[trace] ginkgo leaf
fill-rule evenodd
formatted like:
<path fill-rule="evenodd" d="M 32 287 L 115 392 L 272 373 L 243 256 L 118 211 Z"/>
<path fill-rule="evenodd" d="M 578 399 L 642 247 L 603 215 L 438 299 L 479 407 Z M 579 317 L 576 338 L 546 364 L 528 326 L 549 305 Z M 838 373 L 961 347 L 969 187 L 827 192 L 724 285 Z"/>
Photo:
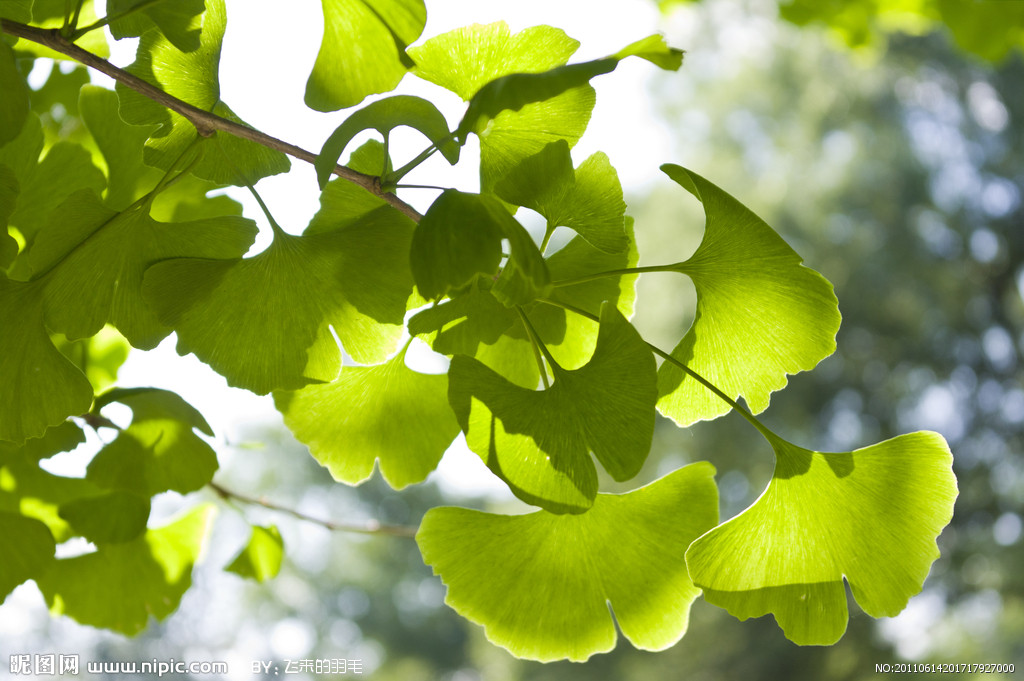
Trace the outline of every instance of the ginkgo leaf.
<path fill-rule="evenodd" d="M 449 189 L 444 191 L 431 206 L 418 224 L 412 238 L 410 264 L 418 291 L 426 298 L 438 298 L 471 282 L 479 276 L 497 275 L 502 256 L 502 240 L 508 240 L 511 252 L 505 267 L 496 280 L 491 292 L 507 306 L 528 303 L 546 292 L 550 277 L 541 253 L 527 231 L 492 197 Z"/>
<path fill-rule="evenodd" d="M 375 129 L 386 139 L 393 129 L 400 126 L 413 127 L 435 144 L 452 166 L 459 160 L 460 148 L 450 136 L 446 120 L 434 104 L 421 98 L 407 95 L 396 95 L 372 103 L 349 116 L 328 138 L 315 162 L 318 180 L 322 189 L 325 186 L 348 143 L 360 132 L 367 129 Z M 382 175 L 383 164 L 372 171 L 376 175 Z"/>
<path fill-rule="evenodd" d="M 131 491 L 149 496 L 170 490 L 185 494 L 199 489 L 209 483 L 218 467 L 216 454 L 210 445 L 196 434 L 196 430 L 210 437 L 214 433 L 201 414 L 175 393 L 151 388 L 114 390 L 98 398 L 99 407 L 117 401 L 132 410 L 132 423 L 95 455 L 87 469 L 87 479 L 102 489 Z"/>
<path fill-rule="evenodd" d="M 197 561 L 209 532 L 215 508 L 207 504 L 195 507 L 163 527 L 149 530 L 131 542 L 102 545 L 94 552 L 67 559 L 57 560 L 47 572 L 36 581 L 54 615 L 66 615 L 83 624 L 112 630 L 130 636 L 137 634 L 145 628 L 151 615 L 158 620 L 164 619 L 177 608 L 181 598 L 191 585 L 192 568 Z"/>
<path fill-rule="evenodd" d="M 275 392 L 275 404 L 284 416 L 285 423 L 298 440 L 309 446 L 311 454 L 338 480 L 353 485 L 363 482 L 372 475 L 375 461 L 379 461 L 381 474 L 391 487 L 398 489 L 423 481 L 436 466 L 460 429 L 447 402 L 448 381 L 445 375 L 422 374 L 407 368 L 404 350 L 384 364 L 365 367 L 346 367 L 334 383 L 308 386 L 296 392 Z"/>
<path fill-rule="evenodd" d="M 0 270 L 5 269 L 12 263 L 17 256 L 19 251 L 18 241 L 8 232 L 8 220 L 15 207 L 19 190 L 19 184 L 13 172 L 8 166 L 0 164 Z"/>
<path fill-rule="evenodd" d="M 34 458 L 31 445 L 27 444 L 5 461 L 0 472 L 0 511 L 14 512 L 38 520 L 44 524 L 57 543 L 64 542 L 77 534 L 70 524 L 59 515 L 59 508 L 69 502 L 85 497 L 98 495 L 103 491 L 84 478 L 55 475 L 42 469 Z"/>
<path fill-rule="evenodd" d="M 273 578 L 279 573 L 283 557 L 283 541 L 277 527 L 272 525 L 267 527 L 259 526 L 253 526 L 251 536 L 247 544 L 224 570 L 252 579 L 260 583 Z"/>
<path fill-rule="evenodd" d="M 62 423 L 67 417 L 87 412 L 92 404 L 93 390 L 86 377 L 53 346 L 43 322 L 43 308 L 42 287 L 37 283 L 13 282 L 0 272 L 0 356 L 0 435 L 0 440 L 19 442 L 43 435 L 47 428 Z"/>
<path fill-rule="evenodd" d="M 13 49 L 5 42 L 0 40 L 0 92 L 3 92 L 3 97 L 0 101 L 0 147 L 16 138 L 25 122 L 29 112 L 30 104 L 28 87 L 18 68 Z"/>
<path fill-rule="evenodd" d="M 96 394 L 104 393 L 114 386 L 117 380 L 118 371 L 129 355 L 131 347 L 127 340 L 111 326 L 107 325 L 102 328 L 98 334 L 92 337 L 75 341 L 59 338 L 55 341 L 58 349 L 86 375 Z"/>
<path fill-rule="evenodd" d="M 23 23 L 30 23 L 32 19 L 31 9 L 32 9 L 33 0 L 4 0 L 0 5 L 0 17 L 14 20 Z"/>
<path fill-rule="evenodd" d="M 799 644 L 830 645 L 842 636 L 848 620 L 844 576 L 861 608 L 873 617 L 895 616 L 921 588 L 933 561 L 940 556 L 935 539 L 951 519 L 957 490 L 949 447 L 939 434 L 919 431 L 848 453 L 811 452 L 780 441 L 774 444 L 777 464 L 771 482 L 758 500 L 742 513 L 696 540 L 685 555 L 689 574 L 708 602 L 721 606 L 741 620 L 772 613 L 788 638 Z"/>
<path fill-rule="evenodd" d="M 65 0 L 32 0 L 32 24 L 43 28 L 59 30 L 65 25 L 65 18 L 73 9 Z M 90 31 L 75 41 L 76 46 L 104 58 L 111 56 L 103 31 Z M 18 51 L 45 58 L 72 61 L 72 57 L 33 41 L 23 40 L 18 45 Z M 98 18 L 95 11 L 93 0 L 81 0 L 75 3 L 77 7 L 78 26 L 86 26 L 95 23 Z M 4 0 L 3 5 L 8 5 L 12 0 Z M 21 0 L 13 0 L 16 6 Z"/>
<path fill-rule="evenodd" d="M 538 391 L 519 387 L 473 358 L 457 355 L 451 362 L 449 373 L 449 400 L 470 447 L 522 500 L 557 513 L 582 512 L 590 507 L 597 492 L 597 475 L 591 452 L 616 481 L 628 480 L 637 474 L 647 457 L 653 434 L 655 417 L 656 375 L 653 354 L 636 331 L 614 306 L 606 303 L 601 309 L 601 323 L 594 352 L 589 362 L 578 370 L 565 370 L 548 358 L 555 378 L 549 389 Z"/>
<path fill-rule="evenodd" d="M 574 170 L 567 141 L 561 140 L 547 146 L 538 154 L 526 159 L 504 176 L 494 190 L 505 201 L 537 211 L 547 220 L 548 232 L 559 226 L 571 228 L 596 248 L 607 253 L 618 253 L 626 250 L 630 243 L 624 228 L 624 215 L 626 207 L 617 174 L 603 153 L 595 153 Z"/>
<path fill-rule="evenodd" d="M 788 375 L 810 369 L 836 349 L 835 338 L 841 318 L 832 285 L 817 272 L 802 265 L 802 260 L 775 231 L 730 195 L 697 174 L 669 163 L 661 169 L 703 203 L 707 221 L 703 240 L 691 259 L 666 268 L 690 276 L 697 292 L 697 306 L 693 325 L 671 355 L 733 398 L 742 395 L 751 411 L 758 413 L 767 408 L 771 393 L 786 386 Z M 659 369 L 659 411 L 684 427 L 699 420 L 716 418 L 729 411 L 731 406 L 668 361 Z"/>
<path fill-rule="evenodd" d="M 0 562 L 0 605 L 15 587 L 29 579 L 37 578 L 48 570 L 54 562 L 56 546 L 54 539 L 46 525 L 38 520 L 13 513 L 0 511 L 0 537 L 3 537 L 5 555 L 4 560 Z"/>
<path fill-rule="evenodd" d="M 74 531 L 93 543 L 121 543 L 133 540 L 145 531 L 150 512 L 150 501 L 149 497 L 125 490 L 112 490 L 99 495 L 79 498 L 60 506 L 58 514 L 70 524 Z"/>
<path fill-rule="evenodd" d="M 331 111 L 356 105 L 368 95 L 390 91 L 396 87 L 412 64 L 405 52 L 407 46 L 420 36 L 426 21 L 426 10 L 422 0 L 322 0 L 324 19 L 324 34 L 320 50 L 306 86 L 305 101 L 310 108 L 320 111 Z"/>
<path fill-rule="evenodd" d="M 15 461 L 29 461 L 34 463 L 52 456 L 58 453 L 72 450 L 85 441 L 85 436 L 81 428 L 72 421 L 67 421 L 46 430 L 41 437 L 26 440 L 23 444 L 17 445 L 13 443 L 0 441 L 0 466 Z"/>
<path fill-rule="evenodd" d="M 179 354 L 193 353 L 227 378 L 229 384 L 263 394 L 280 389 L 296 389 L 308 384 L 333 381 L 341 367 L 341 354 L 330 327 L 336 331 L 347 353 L 361 364 L 379 363 L 394 352 L 401 338 L 407 301 L 413 288 L 408 262 L 409 245 L 414 222 L 374 196 L 360 204 L 352 204 L 335 198 L 351 196 L 352 189 L 334 181 L 323 191 L 321 208 L 304 237 L 296 237 L 278 230 L 270 247 L 252 258 L 221 260 L 186 258 L 166 260 L 150 267 L 145 276 L 144 291 L 162 321 L 177 331 Z"/>
<path fill-rule="evenodd" d="M 187 52 L 200 48 L 201 16 L 205 9 L 205 0 L 166 0 L 154 2 L 145 0 L 108 0 L 106 10 L 108 16 L 125 16 L 111 21 L 108 25 L 112 35 L 116 39 L 141 36 L 148 30 L 155 27 L 178 49 Z"/>
<path fill-rule="evenodd" d="M 700 593 L 688 577 L 681 560 L 691 541 L 718 523 L 718 503 L 713 466 L 703 462 L 686 466 L 646 486 L 623 495 L 599 494 L 587 514 L 557 515 L 541 511 L 526 515 L 505 516 L 458 508 L 433 508 L 425 514 L 416 538 L 424 559 L 448 587 L 446 603 L 466 618 L 483 626 L 488 639 L 519 657 L 545 661 L 564 659 L 579 661 L 615 647 L 617 626 L 638 649 L 661 650 L 673 645 L 686 633 L 690 606 Z"/>
<path fill-rule="evenodd" d="M 287 171 L 291 165 L 285 154 L 223 132 L 202 136 L 186 118 L 118 82 L 117 91 L 120 102 L 120 115 L 127 123 L 135 125 L 160 125 L 146 144 L 143 157 L 148 164 L 167 171 L 188 153 L 195 153 L 199 159 L 187 167 L 192 174 L 221 184 L 253 184 L 262 177 Z M 224 0 L 206 0 L 206 10 L 202 16 L 202 28 L 199 48 L 182 53 L 159 31 L 147 31 L 141 38 L 135 62 L 126 70 L 193 106 L 241 124 L 244 124 L 220 98 L 218 75 L 221 49 L 226 23 Z"/>

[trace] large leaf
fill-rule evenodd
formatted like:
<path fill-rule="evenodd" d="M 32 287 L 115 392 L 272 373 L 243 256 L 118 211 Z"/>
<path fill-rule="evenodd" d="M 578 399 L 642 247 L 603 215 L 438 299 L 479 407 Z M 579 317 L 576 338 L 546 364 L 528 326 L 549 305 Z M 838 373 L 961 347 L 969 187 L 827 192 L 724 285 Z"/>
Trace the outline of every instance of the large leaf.
<path fill-rule="evenodd" d="M 28 115 L 30 103 L 28 87 L 18 68 L 13 49 L 5 42 L 0 39 L 0 92 L 4 92 L 0 102 L 0 148 L 17 137 Z"/>
<path fill-rule="evenodd" d="M 711 464 L 697 463 L 678 470 L 645 487 L 623 495 L 598 494 L 592 508 L 583 515 L 555 515 L 543 511 L 521 516 L 504 516 L 457 508 L 434 508 L 425 515 L 416 538 L 424 559 L 448 586 L 446 602 L 464 617 L 484 626 L 487 638 L 520 657 L 546 661 L 569 658 L 578 661 L 615 647 L 616 625 L 637 648 L 657 651 L 673 645 L 686 632 L 690 606 L 699 594 L 683 567 L 683 555 L 692 540 L 718 522 L 718 502 Z"/>
<path fill-rule="evenodd" d="M 44 275 L 47 325 L 53 330 L 63 333 L 73 340 L 94 335 L 109 321 L 137 348 L 152 349 L 172 330 L 161 322 L 142 298 L 143 273 L 155 261 L 184 256 L 211 258 L 240 257 L 249 248 L 256 234 L 255 223 L 244 218 L 226 217 L 176 224 L 158 223 L 148 215 L 149 202 L 142 200 L 121 213 L 110 210 L 89 190 L 71 196 L 53 213 L 51 226 L 40 234 L 30 255 L 30 263 L 37 276 Z"/>
<path fill-rule="evenodd" d="M 60 509 L 65 505 L 78 499 L 100 495 L 102 491 L 86 479 L 55 475 L 42 469 L 34 458 L 33 445 L 27 445 L 5 461 L 2 473 L 3 484 L 0 488 L 0 511 L 16 513 L 42 522 L 48 529 L 54 540 L 59 544 L 79 534 L 60 514 Z"/>
<path fill-rule="evenodd" d="M 810 369 L 836 349 L 835 338 L 841 318 L 832 285 L 818 273 L 802 265 L 802 259 L 769 226 L 730 195 L 697 174 L 668 163 L 661 168 L 705 205 L 706 223 L 703 240 L 691 259 L 666 268 L 689 275 L 697 291 L 697 308 L 692 326 L 671 355 L 733 398 L 741 395 L 755 414 L 765 410 L 772 392 L 786 386 L 787 375 Z M 659 372 L 659 411 L 684 427 L 698 420 L 715 418 L 731 410 L 729 405 L 675 365 L 665 362 Z"/>
<path fill-rule="evenodd" d="M 367 95 L 389 91 L 395 88 L 412 64 L 405 52 L 406 47 L 420 36 L 426 21 L 426 10 L 422 0 L 322 0 L 325 27 L 321 47 L 306 87 L 305 101 L 308 106 L 318 111 L 331 111 L 352 106 L 363 100 Z"/>
<path fill-rule="evenodd" d="M 201 16 L 205 9 L 205 0 L 112 0 L 107 1 L 107 16 L 122 16 L 110 22 L 109 27 L 114 38 L 137 37 L 154 27 L 175 47 L 184 52 L 199 49 L 202 26 Z"/>
<path fill-rule="evenodd" d="M 72 450 L 85 441 L 85 436 L 81 428 L 72 421 L 67 421 L 48 429 L 41 437 L 30 439 L 19 445 L 9 442 L 0 441 L 0 467 L 10 462 L 27 461 L 34 463 L 52 456 L 60 452 Z"/>
<path fill-rule="evenodd" d="M 128 636 L 137 634 L 147 626 L 151 615 L 161 621 L 177 608 L 181 598 L 191 585 L 191 574 L 209 531 L 214 511 L 212 505 L 201 505 L 163 527 L 150 530 L 131 542 L 101 545 L 96 552 L 57 561 L 46 574 L 36 580 L 53 614 L 66 615 L 83 624 L 112 630 Z"/>
<path fill-rule="evenodd" d="M 476 360 L 458 354 L 452 361 L 449 373 L 449 399 L 470 448 L 524 501 L 557 513 L 581 513 L 590 507 L 598 490 L 597 474 L 591 451 L 615 480 L 628 480 L 637 474 L 648 455 L 655 422 L 656 376 L 653 356 L 641 337 L 613 305 L 602 306 L 600 330 L 591 361 L 578 370 L 565 370 L 548 357 L 555 379 L 550 388 L 542 391 L 526 389 L 514 384 Z"/>
<path fill-rule="evenodd" d="M 3 539 L 5 558 L 0 563 L 0 605 L 15 587 L 29 579 L 37 578 L 53 565 L 56 545 L 54 539 L 46 525 L 38 520 L 20 515 L 0 511 L 0 535 Z"/>
<path fill-rule="evenodd" d="M 19 442 L 42 435 L 48 427 L 60 424 L 69 416 L 87 412 L 92 404 L 93 390 L 86 377 L 53 346 L 43 322 L 43 302 L 41 286 L 12 281 L 0 273 L 0 357 L 0 440 Z"/>
<path fill-rule="evenodd" d="M 161 125 L 145 145 L 144 160 L 148 164 L 167 171 L 186 153 L 196 153 L 200 159 L 189 169 L 194 175 L 223 184 L 253 184 L 262 177 L 287 171 L 291 164 L 284 154 L 219 131 L 202 138 L 188 119 L 119 83 L 116 88 L 120 99 L 120 116 L 132 125 Z M 239 123 L 243 123 L 220 98 L 218 74 L 221 48 L 226 22 L 224 0 L 208 0 L 202 23 L 200 46 L 191 52 L 181 52 L 159 31 L 148 31 L 141 38 L 136 59 L 128 71 L 193 106 Z"/>
<path fill-rule="evenodd" d="M 379 461 L 381 474 L 391 487 L 398 489 L 423 481 L 437 465 L 444 452 L 458 433 L 459 426 L 447 402 L 447 376 L 417 373 L 406 366 L 404 350 L 384 364 L 366 367 L 346 367 L 334 383 L 313 385 L 293 393 L 275 393 L 276 406 L 284 415 L 285 423 L 300 441 L 308 445 L 313 456 L 330 471 L 334 479 L 350 484 L 359 484 L 371 476 L 375 461 Z"/>
<path fill-rule="evenodd" d="M 824 453 L 808 451 L 783 442 L 775 443 L 776 469 L 767 489 L 749 509 L 695 541 L 685 556 L 690 575 L 708 600 L 742 619 L 773 613 L 788 638 L 799 644 L 829 645 L 840 639 L 848 622 L 844 576 L 861 608 L 873 617 L 895 616 L 921 588 L 932 562 L 940 555 L 934 540 L 951 518 L 957 491 L 950 452 L 941 435 L 920 431 L 847 453 Z"/>
<path fill-rule="evenodd" d="M 229 384 L 261 394 L 335 380 L 341 367 L 341 354 L 330 328 L 334 327 L 347 353 L 360 363 L 379 363 L 395 351 L 402 334 L 406 303 L 413 289 L 408 263 L 409 244 L 414 223 L 383 201 L 345 182 L 331 182 L 322 194 L 322 207 L 303 237 L 277 232 L 269 248 L 252 258 L 221 260 L 186 258 L 167 260 L 150 267 L 145 276 L 145 292 L 161 320 L 177 331 L 179 354 L 192 352 L 228 379 Z M 361 202 L 343 200 L 355 194 Z"/>

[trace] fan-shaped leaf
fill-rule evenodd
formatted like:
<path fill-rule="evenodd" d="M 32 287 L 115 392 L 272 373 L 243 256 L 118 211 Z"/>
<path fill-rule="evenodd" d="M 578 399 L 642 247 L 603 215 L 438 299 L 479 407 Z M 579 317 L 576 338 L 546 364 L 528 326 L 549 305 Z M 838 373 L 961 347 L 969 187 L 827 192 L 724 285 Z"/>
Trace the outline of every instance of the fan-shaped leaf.
<path fill-rule="evenodd" d="M 261 583 L 274 577 L 279 573 L 283 557 L 283 541 L 277 527 L 272 525 L 268 527 L 253 526 L 249 542 L 224 570 L 249 578 Z"/>
<path fill-rule="evenodd" d="M 115 39 L 140 36 L 155 26 L 172 45 L 185 53 L 200 48 L 201 16 L 205 9 L 205 0 L 165 0 L 154 2 L 146 0 L 107 0 L 107 16 L 116 16 L 127 15 L 108 23 L 110 30 Z"/>
<path fill-rule="evenodd" d="M 20 515 L 0 511 L 0 537 L 3 537 L 5 557 L 0 563 L 0 605 L 15 587 L 29 579 L 37 578 L 53 564 L 56 547 L 54 539 L 46 525 L 38 520 Z"/>
<path fill-rule="evenodd" d="M 145 531 L 150 512 L 150 498 L 129 491 L 115 490 L 98 495 L 76 499 L 61 506 L 58 511 L 60 517 L 67 521 L 77 533 L 94 543 L 123 543 L 136 538 Z"/>

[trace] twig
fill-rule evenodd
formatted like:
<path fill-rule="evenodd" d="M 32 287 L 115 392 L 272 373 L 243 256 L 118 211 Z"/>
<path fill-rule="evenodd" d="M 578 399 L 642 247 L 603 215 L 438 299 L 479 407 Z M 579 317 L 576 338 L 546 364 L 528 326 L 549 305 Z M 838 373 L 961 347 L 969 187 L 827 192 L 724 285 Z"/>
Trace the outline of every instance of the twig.
<path fill-rule="evenodd" d="M 291 508 L 276 504 L 265 499 L 247 496 L 227 489 L 217 483 L 211 482 L 207 484 L 217 495 L 226 500 L 232 500 L 251 505 L 256 505 L 269 509 L 288 514 L 299 519 L 319 525 L 331 531 L 340 531 L 364 534 L 383 534 L 400 537 L 411 538 L 415 537 L 417 527 L 384 524 L 372 519 L 361 525 L 329 521 L 313 517 Z"/>
<path fill-rule="evenodd" d="M 194 125 L 199 135 L 209 138 L 214 132 L 221 131 L 283 153 L 311 164 L 315 163 L 317 155 L 252 128 L 221 117 L 179 99 L 148 82 L 75 45 L 62 36 L 58 29 L 46 29 L 30 26 L 6 19 L 0 19 L 0 31 L 42 45 L 71 58 L 108 76 L 120 83 L 181 115 Z M 383 190 L 379 178 L 358 172 L 338 164 L 332 173 L 359 186 L 384 200 L 417 223 L 421 217 L 417 211 L 395 195 Z"/>

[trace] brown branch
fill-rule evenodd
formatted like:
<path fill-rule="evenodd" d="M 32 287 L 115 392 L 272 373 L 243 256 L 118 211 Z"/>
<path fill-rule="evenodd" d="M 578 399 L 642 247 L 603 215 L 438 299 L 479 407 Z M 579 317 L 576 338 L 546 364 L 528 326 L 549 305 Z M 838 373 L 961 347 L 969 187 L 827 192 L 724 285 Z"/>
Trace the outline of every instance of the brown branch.
<path fill-rule="evenodd" d="M 77 46 L 62 36 L 58 29 L 46 29 L 30 26 L 6 19 L 0 19 L 0 31 L 42 45 L 71 58 L 108 76 L 127 87 L 180 114 L 194 125 L 199 135 L 209 138 L 214 132 L 221 131 L 310 163 L 315 163 L 317 155 L 252 128 L 221 117 L 197 107 L 173 96 L 150 83 Z M 384 200 L 417 223 L 421 217 L 416 210 L 393 194 L 382 190 L 379 178 L 358 172 L 338 164 L 332 173 L 359 186 Z"/>
<path fill-rule="evenodd" d="M 229 490 L 214 482 L 209 482 L 208 486 L 221 498 L 228 501 L 232 500 L 251 505 L 257 505 L 275 511 L 286 513 L 301 520 L 314 523 L 332 531 L 340 531 L 364 534 L 383 534 L 407 538 L 414 538 L 418 528 L 408 526 L 383 524 L 375 520 L 371 520 L 362 525 L 334 522 L 313 517 L 291 508 L 279 505 L 262 498 L 251 497 Z"/>

